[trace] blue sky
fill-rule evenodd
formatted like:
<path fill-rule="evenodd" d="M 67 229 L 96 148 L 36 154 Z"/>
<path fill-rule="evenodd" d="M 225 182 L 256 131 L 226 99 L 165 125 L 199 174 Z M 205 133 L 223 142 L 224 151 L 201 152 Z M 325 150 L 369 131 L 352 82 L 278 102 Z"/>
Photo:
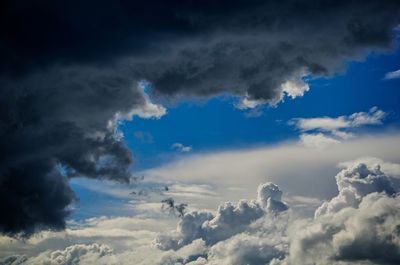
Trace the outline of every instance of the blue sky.
<path fill-rule="evenodd" d="M 221 96 L 207 100 L 199 100 L 193 99 L 188 102 L 183 102 L 167 105 L 168 113 L 160 119 L 142 119 L 135 117 L 133 121 L 126 121 L 119 128 L 124 134 L 124 140 L 133 152 L 135 160 L 134 170 L 140 170 L 156 166 L 174 159 L 181 154 L 170 147 L 175 143 L 181 143 L 192 148 L 192 152 L 201 152 L 224 149 L 241 148 L 266 144 L 271 144 L 298 137 L 298 132 L 286 123 L 291 119 L 297 117 L 308 118 L 326 116 L 336 117 L 363 111 L 368 111 L 371 107 L 376 106 L 389 114 L 385 119 L 384 126 L 397 127 L 400 123 L 400 94 L 399 79 L 384 80 L 385 73 L 400 69 L 400 50 L 386 54 L 370 54 L 364 61 L 348 63 L 347 70 L 328 78 L 306 78 L 311 89 L 303 96 L 292 99 L 287 97 L 275 107 L 263 106 L 257 111 L 263 114 L 257 117 L 247 117 L 253 110 L 239 110 L 234 105 L 239 100 L 228 96 Z M 139 139 L 135 135 L 141 134 L 145 138 Z"/>
<path fill-rule="evenodd" d="M 294 126 L 287 123 L 294 118 L 310 118 L 326 116 L 332 117 L 345 116 L 357 112 L 367 112 L 371 107 L 376 106 L 387 114 L 382 124 L 378 126 L 368 126 L 356 129 L 360 133 L 367 133 L 378 132 L 398 128 L 400 124 L 400 92 L 399 88 L 400 79 L 384 80 L 385 73 L 400 69 L 400 50 L 390 54 L 371 54 L 364 62 L 350 62 L 347 71 L 329 78 L 307 78 L 310 89 L 304 96 L 293 99 L 287 97 L 275 107 L 263 106 L 258 110 L 263 114 L 250 117 L 246 114 L 255 110 L 241 110 L 234 107 L 239 99 L 228 96 L 221 96 L 206 100 L 192 100 L 175 104 L 167 105 L 167 114 L 158 119 L 143 119 L 137 116 L 131 121 L 125 121 L 121 123 L 120 128 L 124 135 L 123 140 L 133 152 L 135 162 L 132 168 L 134 174 L 141 174 L 147 170 L 160 167 L 194 154 L 206 154 L 231 150 L 248 149 L 277 144 L 287 141 L 297 141 L 301 132 Z M 80 199 L 79 205 L 71 217 L 79 220 L 101 215 L 116 216 L 120 214 L 129 215 L 136 214 L 126 206 L 132 198 L 126 190 L 123 196 L 116 196 L 112 193 L 101 192 L 108 189 L 112 190 L 115 185 L 103 185 L 97 181 L 78 179 L 72 181 L 72 187 Z M 175 143 L 180 143 L 191 148 L 190 152 L 181 152 L 171 146 Z M 147 188 L 160 188 L 159 184 L 139 183 Z M 99 186 L 94 190 L 87 187 L 93 186 Z M 334 190 L 327 193 L 333 194 Z M 123 189 L 122 185 L 117 189 Z"/>

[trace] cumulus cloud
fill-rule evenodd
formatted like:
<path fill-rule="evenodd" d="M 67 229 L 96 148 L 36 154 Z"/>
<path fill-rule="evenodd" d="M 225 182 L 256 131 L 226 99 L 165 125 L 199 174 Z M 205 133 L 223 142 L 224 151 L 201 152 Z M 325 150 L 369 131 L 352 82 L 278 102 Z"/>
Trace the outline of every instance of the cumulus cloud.
<path fill-rule="evenodd" d="M 380 160 L 369 159 L 370 162 L 349 162 L 341 164 L 344 168 L 335 176 L 339 193 L 318 208 L 313 218 L 301 218 L 288 208 L 286 204 L 281 200 L 282 192 L 275 184 L 267 183 L 259 185 L 256 199 L 249 201 L 242 200 L 235 204 L 230 203 L 222 204 L 216 213 L 208 211 L 192 211 L 185 214 L 179 222 L 176 230 L 169 232 L 164 231 L 160 234 L 150 233 L 145 236 L 134 229 L 161 229 L 157 220 L 137 220 L 130 218 L 107 218 L 91 220 L 92 227 L 78 229 L 71 234 L 73 241 L 80 238 L 107 238 L 114 237 L 115 241 L 108 240 L 95 244 L 82 241 L 57 250 L 49 250 L 33 255 L 12 255 L 1 260 L 5 264 L 40 264 L 45 262 L 57 264 L 133 264 L 149 265 L 158 264 L 222 265 L 239 264 L 257 265 L 261 264 L 276 265 L 359 265 L 398 264 L 400 260 L 400 197 L 396 192 L 397 188 L 375 162 Z M 120 240 L 126 242 L 123 248 L 119 244 Z M 157 239 L 151 243 L 151 235 Z M 96 233 L 96 227 L 101 229 Z M 118 229 L 113 232 L 108 229 Z"/>
<path fill-rule="evenodd" d="M 322 204 L 316 211 L 314 220 L 306 221 L 292 229 L 292 237 L 289 257 L 284 261 L 290 264 L 377 264 L 397 264 L 400 260 L 400 236 L 399 232 L 400 222 L 400 199 L 388 177 L 381 171 L 379 166 L 357 163 L 342 170 L 336 177 L 339 194 L 329 201 Z"/>
<path fill-rule="evenodd" d="M 335 213 L 346 207 L 351 207 L 356 208 L 359 204 L 362 198 L 371 193 L 376 192 L 384 192 L 389 196 L 394 194 L 395 190 L 388 176 L 385 175 L 381 170 L 379 165 L 374 165 L 373 167 L 369 167 L 365 164 L 359 163 L 344 169 L 335 177 L 339 192 L 337 196 L 328 202 L 323 203 L 316 211 L 316 216 L 317 216 Z"/>
<path fill-rule="evenodd" d="M 158 244 L 161 249 L 177 249 L 192 242 L 193 240 L 200 239 L 204 240 L 207 245 L 213 245 L 220 241 L 225 240 L 248 229 L 249 225 L 267 214 L 273 216 L 288 209 L 287 205 L 281 201 L 282 192 L 274 183 L 266 183 L 259 186 L 257 192 L 257 199 L 249 201 L 241 200 L 235 205 L 229 202 L 219 206 L 215 216 L 213 213 L 205 211 L 195 211 L 184 214 L 178 224 L 177 233 L 173 236 L 158 237 Z"/>

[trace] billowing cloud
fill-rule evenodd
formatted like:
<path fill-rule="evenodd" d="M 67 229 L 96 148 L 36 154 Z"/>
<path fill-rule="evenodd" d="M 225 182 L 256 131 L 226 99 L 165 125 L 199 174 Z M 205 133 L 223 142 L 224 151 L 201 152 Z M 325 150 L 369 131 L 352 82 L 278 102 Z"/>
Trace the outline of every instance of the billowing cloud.
<path fill-rule="evenodd" d="M 288 209 L 287 205 L 281 201 L 282 192 L 274 183 L 266 183 L 259 185 L 257 192 L 257 200 L 246 201 L 242 200 L 235 205 L 229 202 L 219 206 L 216 214 L 205 211 L 197 211 L 189 212 L 182 216 L 177 228 L 177 233 L 172 236 L 158 237 L 158 244 L 161 249 L 178 249 L 192 242 L 193 240 L 200 239 L 204 240 L 207 245 L 213 245 L 220 241 L 225 240 L 248 229 L 249 225 L 267 214 L 273 216 Z"/>
<path fill-rule="evenodd" d="M 61 229 L 65 227 L 65 218 L 69 212 L 68 207 L 74 200 L 74 195 L 68 184 L 68 178 L 80 176 L 129 182 L 131 177 L 129 167 L 132 162 L 131 154 L 120 139 L 117 129 L 118 119 L 131 119 L 133 115 L 160 116 L 158 112 L 148 111 L 149 101 L 147 97 L 137 84 L 110 72 L 93 70 L 92 68 L 53 69 L 50 77 L 47 73 L 37 73 L 25 79 L 11 83 L 2 87 L 1 107 L 3 116 L 0 132 L 1 137 L 2 163 L 0 170 L 0 211 L 5 213 L 0 222 L 0 232 L 13 234 L 20 233 L 27 235 L 41 228 Z"/>
<path fill-rule="evenodd" d="M 314 220 L 304 223 L 293 229 L 290 250 L 289 264 L 367 264 L 397 264 L 400 260 L 400 235 L 399 231 L 400 223 L 400 197 L 395 194 L 394 188 L 385 174 L 380 169 L 378 165 L 355 164 L 348 168 L 342 170 L 336 177 L 339 194 L 328 202 L 324 203 L 316 212 Z"/>
<path fill-rule="evenodd" d="M 0 221 L 0 231 L 9 234 L 30 234 L 38 229 L 64 229 L 69 204 L 75 199 L 66 178 L 79 175 L 94 178 L 106 178 L 126 182 L 131 178 L 128 168 L 132 161 L 130 153 L 120 140 L 116 119 L 130 119 L 131 114 L 146 118 L 158 118 L 166 113 L 163 107 L 151 101 L 137 84 L 147 79 L 155 95 L 171 97 L 210 96 L 227 93 L 246 98 L 250 102 L 277 104 L 285 95 L 292 97 L 302 96 L 309 88 L 303 80 L 304 75 L 327 76 L 342 69 L 345 62 L 362 58 L 368 51 L 390 49 L 394 34 L 393 28 L 399 23 L 398 1 L 363 1 L 362 5 L 351 1 L 258 1 L 208 1 L 204 3 L 172 1 L 167 3 L 160 1 L 131 2 L 110 0 L 81 2 L 74 0 L 57 2 L 6 1 L 1 11 L 0 46 L 0 94 L 0 143 L 2 164 L 0 168 L 0 212 L 6 213 Z M 63 167 L 61 174 L 57 168 Z"/>

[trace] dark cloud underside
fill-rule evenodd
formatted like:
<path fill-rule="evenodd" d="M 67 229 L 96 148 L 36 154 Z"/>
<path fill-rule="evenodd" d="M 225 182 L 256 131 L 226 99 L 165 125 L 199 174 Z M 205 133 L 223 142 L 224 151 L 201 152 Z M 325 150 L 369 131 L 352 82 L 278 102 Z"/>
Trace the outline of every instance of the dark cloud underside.
<path fill-rule="evenodd" d="M 372 49 L 383 50 L 391 47 L 395 28 L 399 21 L 399 1 L 393 1 L 193 1 L 113 1 L 109 0 L 89 1 L 2 1 L 0 11 L 0 142 L 1 151 L 0 182 L 0 210 L 3 216 L 0 221 L 0 231 L 10 234 L 30 233 L 39 228 L 63 228 L 68 206 L 74 198 L 66 179 L 77 175 L 128 181 L 130 176 L 128 168 L 131 163 L 131 155 L 122 142 L 114 137 L 115 124 L 110 124 L 117 113 L 126 113 L 147 103 L 143 94 L 136 86 L 136 82 L 145 79 L 151 82 L 155 95 L 169 97 L 210 96 L 226 93 L 271 103 L 277 102 L 282 98 L 285 83 L 296 84 L 303 75 L 328 75 L 343 68 L 345 61 L 360 58 Z M 60 164 L 65 167 L 66 176 L 61 176 L 57 169 Z"/>

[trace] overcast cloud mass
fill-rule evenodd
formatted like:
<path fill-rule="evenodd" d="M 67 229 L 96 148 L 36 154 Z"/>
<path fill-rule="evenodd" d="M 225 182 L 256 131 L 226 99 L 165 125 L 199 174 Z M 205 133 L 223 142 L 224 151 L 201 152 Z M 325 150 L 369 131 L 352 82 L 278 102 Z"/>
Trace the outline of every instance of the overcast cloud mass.
<path fill-rule="evenodd" d="M 181 103 L 227 97 L 234 110 L 256 120 L 262 116 L 262 108 L 279 109 L 281 105 L 304 98 L 314 89 L 313 80 L 332 80 L 345 73 L 351 63 L 396 51 L 400 18 L 400 2 L 393 0 L 344 1 L 340 0 L 226 1 L 128 1 L 124 0 L 54 1 L 7 0 L 0 5 L 0 251 L 1 264 L 258 264 L 283 265 L 396 264 L 400 263 L 400 223 L 398 134 L 396 110 L 365 100 L 366 109 L 338 114 L 320 106 L 320 112 L 309 111 L 310 103 L 291 112 L 287 120 L 276 120 L 292 134 L 265 130 L 265 139 L 278 139 L 268 148 L 255 147 L 215 153 L 201 146 L 201 138 L 212 140 L 218 126 L 212 124 L 194 132 L 191 143 L 174 124 L 154 125 L 169 114 L 170 109 L 179 110 Z M 105 197 L 104 204 L 121 201 L 120 214 L 79 218 L 74 215 L 92 194 Z M 135 169 L 136 150 L 131 143 L 140 143 L 139 148 L 169 149 L 168 153 L 154 152 L 147 156 L 155 162 L 148 168 Z M 108 191 L 101 185 L 87 188 L 80 199 L 75 184 L 81 179 L 112 181 Z M 399 65 L 386 66 L 378 81 L 383 83 L 397 82 Z M 238 129 L 230 131 L 232 149 L 251 142 L 239 133 L 244 126 L 238 122 Z M 147 130 L 123 131 L 123 124 L 139 121 L 149 120 Z M 151 130 L 165 131 L 168 137 L 172 126 L 176 139 L 169 141 L 153 135 Z M 356 100 L 378 98 L 369 87 Z M 334 190 L 333 168 L 340 163 L 341 168 L 335 179 L 338 191 Z M 221 110 L 220 127 L 230 118 Z M 393 124 L 382 133 L 376 132 L 387 123 Z M 190 119 L 201 121 L 208 119 L 200 114 Z M 94 209 L 102 207 L 93 199 Z M 383 71 L 378 66 L 369 72 Z M 222 203 L 228 198 L 237 202 Z M 306 166 L 316 170 L 308 173 Z M 66 234 L 73 235 L 67 243 Z"/>

